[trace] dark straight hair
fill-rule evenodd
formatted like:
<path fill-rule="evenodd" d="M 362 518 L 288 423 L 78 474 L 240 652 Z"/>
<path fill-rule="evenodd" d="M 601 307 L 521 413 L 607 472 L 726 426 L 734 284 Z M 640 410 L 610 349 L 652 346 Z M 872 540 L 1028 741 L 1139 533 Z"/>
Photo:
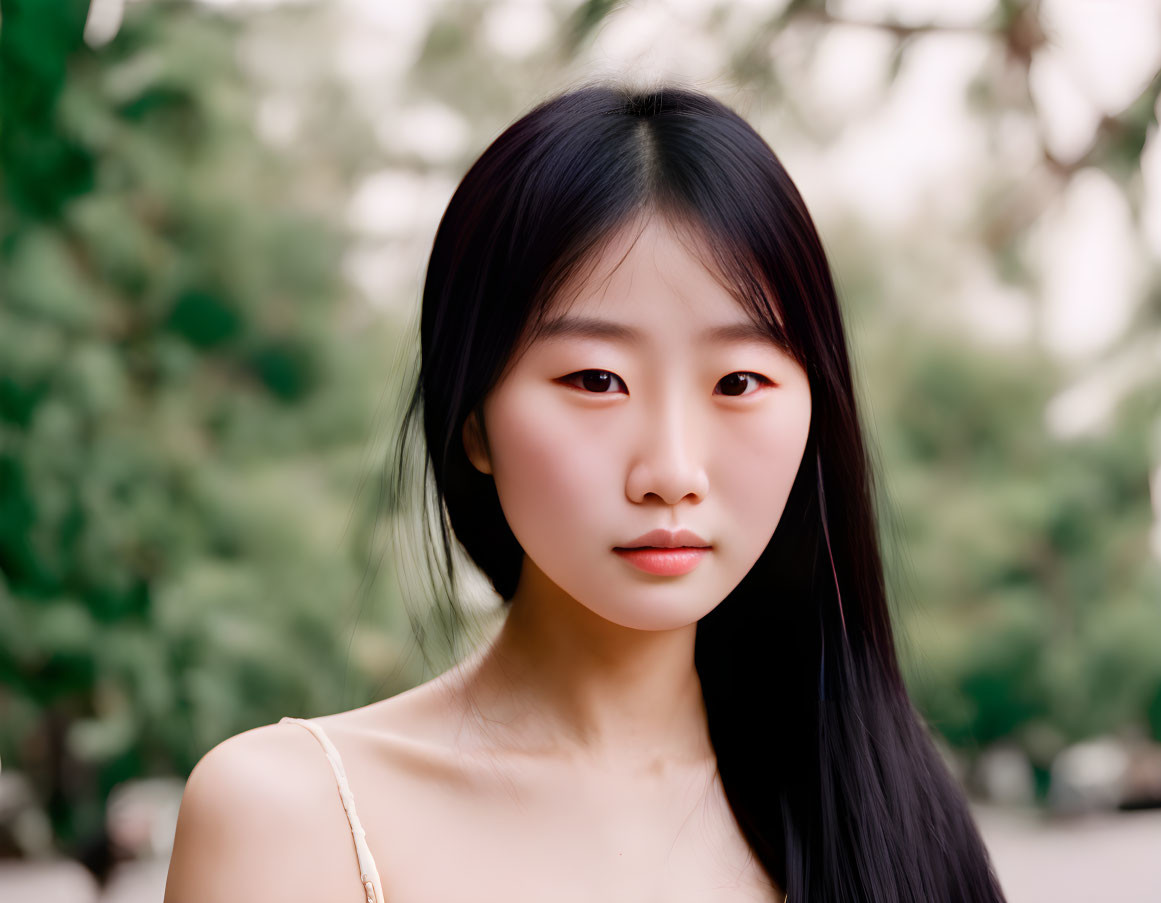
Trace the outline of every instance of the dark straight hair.
<path fill-rule="evenodd" d="M 454 537 L 507 605 L 516 590 L 524 554 L 501 510 L 493 478 L 470 465 L 461 430 L 569 284 L 620 231 L 655 215 L 676 226 L 751 317 L 789 350 L 808 372 L 813 415 L 805 451 L 779 524 L 760 558 L 735 589 L 697 625 L 695 656 L 720 776 L 731 808 L 752 850 L 792 903 L 960 903 L 1004 900 L 966 800 L 907 693 L 896 654 L 873 504 L 872 474 L 857 410 L 843 325 L 828 259 L 804 202 L 778 158 L 756 131 L 725 104 L 692 88 L 670 84 L 643 91 L 616 83 L 588 83 L 541 103 L 506 129 L 470 167 L 447 206 L 434 240 L 423 288 L 418 373 L 403 419 L 396 455 L 396 499 L 406 486 L 408 435 L 421 411 L 425 446 L 422 514 L 427 562 L 443 582 L 443 597 L 434 601 L 445 633 L 466 622 L 455 590 Z"/>

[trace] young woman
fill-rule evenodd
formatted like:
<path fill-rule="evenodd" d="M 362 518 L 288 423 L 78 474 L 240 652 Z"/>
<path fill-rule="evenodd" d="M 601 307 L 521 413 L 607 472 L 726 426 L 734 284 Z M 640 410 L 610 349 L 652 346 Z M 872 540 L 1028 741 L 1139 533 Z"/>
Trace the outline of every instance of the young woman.
<path fill-rule="evenodd" d="M 490 581 L 508 609 L 500 632 L 457 667 L 414 689 L 350 712 L 268 725 L 229 739 L 204 756 L 187 783 L 165 900 L 361 900 L 376 903 L 599 901 L 980 902 L 1003 899 L 968 807 L 907 695 L 896 658 L 872 504 L 871 475 L 856 407 L 840 311 L 824 250 L 802 199 L 771 149 L 740 116 L 709 96 L 674 85 L 648 91 L 591 83 L 543 103 L 507 129 L 470 168 L 447 207 L 434 241 L 423 294 L 420 372 L 405 425 L 421 412 L 448 577 L 454 537 Z"/>

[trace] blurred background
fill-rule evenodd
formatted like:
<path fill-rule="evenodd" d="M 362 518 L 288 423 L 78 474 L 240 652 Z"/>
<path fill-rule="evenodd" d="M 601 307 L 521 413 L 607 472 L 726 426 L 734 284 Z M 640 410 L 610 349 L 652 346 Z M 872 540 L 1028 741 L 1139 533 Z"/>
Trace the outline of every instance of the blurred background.
<path fill-rule="evenodd" d="M 408 511 L 386 495 L 380 476 L 406 374 L 426 260 L 439 216 L 467 166 L 503 128 L 542 99 L 590 77 L 677 78 L 729 102 L 765 136 L 801 189 L 830 253 L 847 319 L 866 426 L 881 475 L 883 533 L 900 647 L 913 696 L 970 796 L 1010 901 L 1161 901 L 1161 39 L 1161 7 L 1153 0 L 639 0 L 212 0 L 3 0 L 0 24 L 0 900 L 159 901 L 184 777 L 219 740 L 287 714 L 310 716 L 361 706 L 432 676 L 417 651 L 395 559 L 384 536 Z"/>

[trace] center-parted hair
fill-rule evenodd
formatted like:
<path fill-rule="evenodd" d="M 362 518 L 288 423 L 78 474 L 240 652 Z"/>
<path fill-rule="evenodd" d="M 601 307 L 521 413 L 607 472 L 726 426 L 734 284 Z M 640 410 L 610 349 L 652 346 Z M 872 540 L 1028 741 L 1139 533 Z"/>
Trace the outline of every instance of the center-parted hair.
<path fill-rule="evenodd" d="M 454 587 L 453 536 L 507 604 L 516 590 L 524 553 L 504 518 L 492 477 L 472 467 L 462 443 L 462 427 L 570 284 L 619 231 L 658 215 L 690 237 L 690 247 L 742 305 L 807 370 L 813 413 L 805 452 L 779 524 L 759 560 L 732 593 L 698 623 L 695 656 L 720 776 L 731 808 L 755 856 L 793 903 L 979 903 L 1004 900 L 969 808 L 906 691 L 896 655 L 874 509 L 872 473 L 856 406 L 842 318 L 826 254 L 802 198 L 772 149 L 744 119 L 718 100 L 690 88 L 666 85 L 648 90 L 592 82 L 541 103 L 506 129 L 471 166 L 451 198 L 435 236 L 423 287 L 418 374 L 404 418 L 396 454 L 396 497 L 405 489 L 407 436 L 421 411 L 425 445 L 422 517 L 437 521 L 424 547 L 431 572 Z M 442 596 L 444 630 L 462 622 L 454 590 Z"/>

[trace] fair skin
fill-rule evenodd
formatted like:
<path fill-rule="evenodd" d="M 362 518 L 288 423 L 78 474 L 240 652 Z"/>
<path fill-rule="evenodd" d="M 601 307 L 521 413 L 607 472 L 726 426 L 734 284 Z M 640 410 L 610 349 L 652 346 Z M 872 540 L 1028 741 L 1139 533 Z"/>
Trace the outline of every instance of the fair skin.
<path fill-rule="evenodd" d="M 474 467 L 493 476 L 505 516 L 526 553 L 517 591 L 497 637 L 456 668 L 407 692 L 356 710 L 313 719 L 327 730 L 342 756 L 388 903 L 583 901 L 781 901 L 783 897 L 753 856 L 733 818 L 719 780 L 693 655 L 697 622 L 727 596 L 757 560 L 777 525 L 806 446 L 811 411 L 809 381 L 801 367 L 772 343 L 752 336 L 710 342 L 701 334 L 710 328 L 746 323 L 746 313 L 664 221 L 653 218 L 615 238 L 571 293 L 565 314 L 632 328 L 635 341 L 564 334 L 542 338 L 513 360 L 482 406 L 486 442 L 474 417 L 464 426 L 464 443 Z M 320 747 L 299 725 L 274 724 L 244 732 L 212 749 L 193 771 L 183 801 L 165 901 L 363 900 L 349 827 Z M 657 527 L 694 529 L 711 547 L 692 571 L 673 577 L 643 572 L 612 550 Z"/>

